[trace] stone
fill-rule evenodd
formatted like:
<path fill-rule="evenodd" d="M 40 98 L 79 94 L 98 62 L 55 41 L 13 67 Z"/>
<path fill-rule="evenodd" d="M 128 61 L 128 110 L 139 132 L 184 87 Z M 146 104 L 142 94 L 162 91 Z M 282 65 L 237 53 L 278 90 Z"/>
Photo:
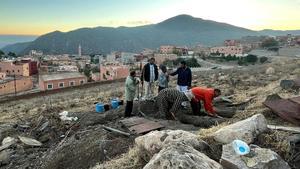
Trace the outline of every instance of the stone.
<path fill-rule="evenodd" d="M 253 142 L 256 136 L 263 132 L 264 132 L 268 129 L 267 127 L 267 123 L 265 118 L 262 114 L 258 114 L 251 117 L 233 124 L 224 127 L 220 129 L 216 132 L 214 134 L 214 140 L 223 144 L 227 144 L 232 142 L 234 140 L 238 139 L 243 141 L 249 144 Z"/>
<path fill-rule="evenodd" d="M 249 154 L 242 156 L 236 154 L 232 146 L 232 144 L 226 144 L 228 145 L 223 145 L 223 149 L 222 156 L 220 162 L 221 165 L 226 169 L 290 169 L 289 165 L 276 153 L 273 151 L 269 149 L 261 148 L 257 146 L 253 145 L 251 147 L 251 151 Z"/>
<path fill-rule="evenodd" d="M 0 151 L 1 151 L 8 148 L 12 145 L 16 143 L 16 139 L 11 137 L 8 137 L 4 138 L 2 142 L 2 146 L 0 146 Z"/>
<path fill-rule="evenodd" d="M 4 150 L 0 152 L 0 166 L 4 165 L 9 164 L 9 163 L 11 159 L 11 154 L 14 152 L 11 150 Z"/>
<path fill-rule="evenodd" d="M 10 134 L 15 132 L 15 128 L 14 130 L 13 125 L 9 124 L 4 124 L 0 125 L 0 140 L 3 140 L 6 136 L 7 138 Z"/>
<path fill-rule="evenodd" d="M 169 145 L 170 146 L 164 148 L 157 154 L 153 156 L 149 163 L 145 165 L 143 169 L 171 169 L 175 168 L 178 169 L 187 169 L 191 168 L 198 169 L 222 169 L 222 166 L 218 163 L 208 157 L 204 154 L 196 150 L 192 147 L 188 145 L 185 145 L 181 143 L 175 143 L 177 144 Z"/>
<path fill-rule="evenodd" d="M 151 156 L 159 152 L 162 148 L 167 146 L 171 144 L 179 143 L 180 142 L 190 146 L 194 148 L 199 151 L 207 149 L 208 147 L 207 143 L 202 140 L 199 139 L 198 136 L 192 133 L 181 130 L 163 130 L 161 131 L 153 131 L 143 136 L 138 137 L 135 139 L 135 143 L 136 143 L 138 147 L 144 150 Z"/>
<path fill-rule="evenodd" d="M 41 146 L 42 144 L 42 143 L 34 139 L 26 137 L 19 136 L 17 137 L 21 140 L 20 141 L 27 145 L 32 146 Z"/>
<path fill-rule="evenodd" d="M 266 74 L 270 75 L 275 74 L 275 69 L 272 67 L 270 67 L 266 69 Z"/>
<path fill-rule="evenodd" d="M 295 82 L 292 80 L 281 80 L 280 84 L 281 88 L 287 90 L 291 89 L 295 86 Z"/>

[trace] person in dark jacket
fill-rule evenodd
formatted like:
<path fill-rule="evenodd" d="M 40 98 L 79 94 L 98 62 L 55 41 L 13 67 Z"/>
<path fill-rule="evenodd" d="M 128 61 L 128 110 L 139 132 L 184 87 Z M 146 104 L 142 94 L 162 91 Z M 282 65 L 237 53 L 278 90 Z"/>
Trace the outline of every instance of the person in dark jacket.
<path fill-rule="evenodd" d="M 187 66 L 185 61 L 181 61 L 181 66 L 174 72 L 169 75 L 173 76 L 178 75 L 177 82 L 177 88 L 178 90 L 183 92 L 188 90 L 191 87 L 192 75 L 190 68 L 188 67 Z"/>
<path fill-rule="evenodd" d="M 151 58 L 148 63 L 144 66 L 142 71 L 141 78 L 142 85 L 144 85 L 145 94 L 145 98 L 149 98 L 149 97 L 154 95 L 154 89 L 155 85 L 154 82 L 157 81 L 158 77 L 158 68 L 156 64 L 155 63 L 155 59 L 153 58 Z"/>

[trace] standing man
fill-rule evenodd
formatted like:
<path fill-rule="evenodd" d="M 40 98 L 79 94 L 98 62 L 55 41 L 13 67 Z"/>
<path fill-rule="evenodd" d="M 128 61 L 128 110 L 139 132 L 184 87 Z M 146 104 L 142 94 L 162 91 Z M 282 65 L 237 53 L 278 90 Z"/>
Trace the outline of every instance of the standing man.
<path fill-rule="evenodd" d="M 173 76 L 178 75 L 177 82 L 177 88 L 178 90 L 183 92 L 188 90 L 191 87 L 192 75 L 190 68 L 188 67 L 187 66 L 185 61 L 181 61 L 181 64 L 179 68 L 174 72 L 169 75 Z"/>
<path fill-rule="evenodd" d="M 151 58 L 148 63 L 144 66 L 142 71 L 141 78 L 142 85 L 144 85 L 145 94 L 145 98 L 149 98 L 149 97 L 154 95 L 154 89 L 155 85 L 154 82 L 157 81 L 158 77 L 158 68 L 156 64 L 155 63 L 155 59 L 153 58 Z"/>
<path fill-rule="evenodd" d="M 136 94 L 136 88 L 139 82 L 138 78 L 136 78 L 136 73 L 135 71 L 131 71 L 129 76 L 126 78 L 125 87 L 125 98 L 126 102 L 125 113 L 125 117 L 130 117 L 132 112 L 133 106 L 133 101 Z"/>
<path fill-rule="evenodd" d="M 221 95 L 221 91 L 219 89 L 207 88 L 197 87 L 195 87 L 190 90 L 193 94 L 194 95 L 194 99 L 191 102 L 194 114 L 195 114 L 195 110 L 197 113 L 200 112 L 201 106 L 198 102 L 203 101 L 204 106 L 205 110 L 209 116 L 211 116 L 216 117 L 217 115 L 212 103 L 213 99 Z"/>

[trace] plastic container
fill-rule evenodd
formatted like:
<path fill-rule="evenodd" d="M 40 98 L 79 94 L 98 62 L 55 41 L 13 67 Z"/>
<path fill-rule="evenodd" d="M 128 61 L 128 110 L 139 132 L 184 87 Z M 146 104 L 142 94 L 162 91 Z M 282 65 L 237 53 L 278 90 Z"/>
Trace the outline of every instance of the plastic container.
<path fill-rule="evenodd" d="M 114 98 L 111 102 L 112 109 L 117 109 L 119 106 L 119 100 L 115 99 Z"/>
<path fill-rule="evenodd" d="M 239 155 L 245 155 L 249 153 L 250 152 L 250 148 L 247 143 L 244 142 L 240 140 L 235 140 L 232 142 L 232 146 L 235 152 Z"/>
<path fill-rule="evenodd" d="M 97 103 L 96 106 L 96 112 L 101 113 L 105 111 L 104 106 L 102 103 Z"/>

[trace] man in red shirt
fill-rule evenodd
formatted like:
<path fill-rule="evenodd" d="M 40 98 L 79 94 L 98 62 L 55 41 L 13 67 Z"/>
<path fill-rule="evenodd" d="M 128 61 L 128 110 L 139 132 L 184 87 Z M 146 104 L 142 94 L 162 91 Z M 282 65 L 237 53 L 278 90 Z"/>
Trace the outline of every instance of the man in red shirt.
<path fill-rule="evenodd" d="M 214 98 L 219 96 L 221 95 L 221 91 L 219 89 L 207 88 L 199 87 L 195 87 L 191 89 L 191 90 L 194 96 L 194 100 L 193 98 L 192 102 L 197 103 L 199 103 L 199 101 L 203 101 L 205 110 L 209 114 L 207 115 L 213 116 L 217 116 L 216 112 L 213 107 L 212 102 Z"/>

